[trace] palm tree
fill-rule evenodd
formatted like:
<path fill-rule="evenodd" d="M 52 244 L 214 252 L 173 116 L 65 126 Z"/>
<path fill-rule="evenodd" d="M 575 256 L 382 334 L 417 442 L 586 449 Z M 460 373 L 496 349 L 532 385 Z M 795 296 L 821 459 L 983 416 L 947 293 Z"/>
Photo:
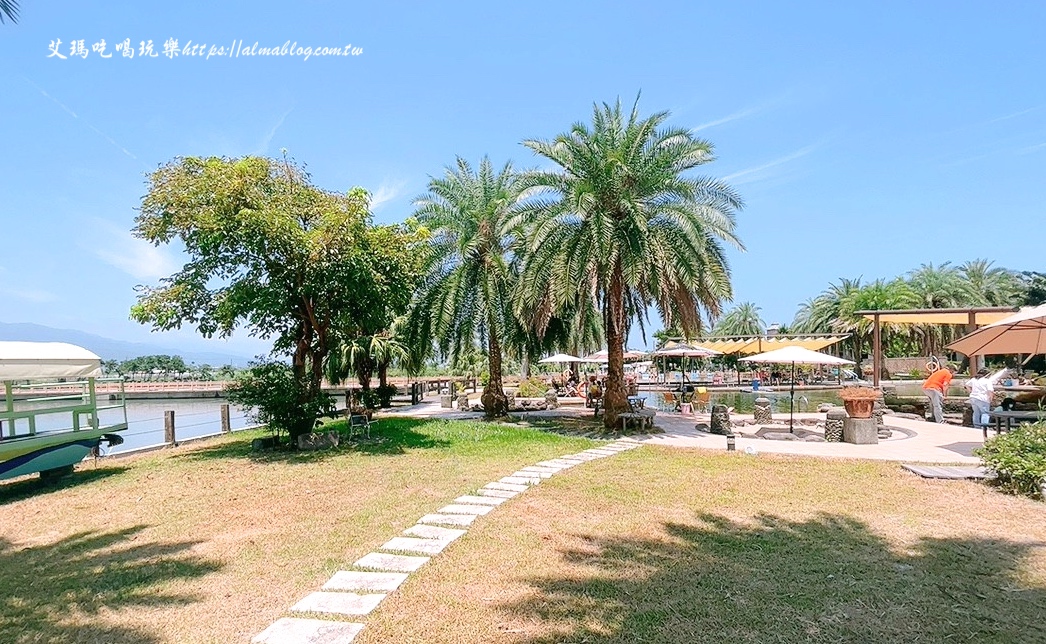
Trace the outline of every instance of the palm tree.
<path fill-rule="evenodd" d="M 508 410 L 502 382 L 503 342 L 515 322 L 512 315 L 512 299 L 517 273 L 517 250 L 522 238 L 519 218 L 512 214 L 520 200 L 523 187 L 509 162 L 497 173 L 484 156 L 476 172 L 465 159 L 457 158 L 456 167 L 448 167 L 444 176 L 430 180 L 427 194 L 416 200 L 416 218 L 434 234 L 427 277 L 423 279 L 408 324 L 412 349 L 424 353 L 435 337 L 441 351 L 455 361 L 473 349 L 477 343 L 486 345 L 489 378 L 482 397 L 487 418 L 504 416 Z"/>
<path fill-rule="evenodd" d="M 623 113 L 620 102 L 594 106 L 591 126 L 579 123 L 550 141 L 528 140 L 523 144 L 560 167 L 556 170 L 530 173 L 527 184 L 543 191 L 521 213 L 535 216 L 520 287 L 525 296 L 516 300 L 534 313 L 539 327 L 557 311 L 587 300 L 601 313 L 608 350 L 608 373 L 605 393 L 605 427 L 614 428 L 620 413 L 628 409 L 623 374 L 624 343 L 631 323 L 643 324 L 647 307 L 654 304 L 666 326 L 678 325 L 685 333 L 695 335 L 702 327 L 702 307 L 712 318 L 720 315 L 722 303 L 732 297 L 728 266 L 721 241 L 743 248 L 734 232 L 735 214 L 742 206 L 740 197 L 725 184 L 709 178 L 687 178 L 681 174 L 713 159 L 711 144 L 680 128 L 660 128 L 669 115 L 665 111 L 641 119 L 637 99 L 630 113 Z"/>
<path fill-rule="evenodd" d="M 981 306 L 1012 306 L 1019 302 L 1021 286 L 1018 276 L 1013 272 L 1000 267 L 992 268 L 993 261 L 978 259 L 966 262 L 958 267 L 959 273 L 968 285 L 968 289 L 975 298 L 970 304 Z"/>
<path fill-rule="evenodd" d="M 5 16 L 13 23 L 17 23 L 19 10 L 19 4 L 17 0 L 0 0 L 0 23 L 5 22 L 4 18 Z"/>
<path fill-rule="evenodd" d="M 760 308 L 750 302 L 743 302 L 722 316 L 713 329 L 713 335 L 734 336 L 749 336 L 764 335 L 766 326 L 759 314 Z"/>
<path fill-rule="evenodd" d="M 888 282 L 880 279 L 849 292 L 840 300 L 836 319 L 832 326 L 834 331 L 851 334 L 850 343 L 853 348 L 853 355 L 858 373 L 861 373 L 861 363 L 866 343 L 870 345 L 872 341 L 873 322 L 855 312 L 865 310 L 893 310 L 913 308 L 918 298 L 905 281 L 897 279 Z M 903 327 L 896 325 L 884 325 L 881 330 L 885 337 L 903 331 Z"/>

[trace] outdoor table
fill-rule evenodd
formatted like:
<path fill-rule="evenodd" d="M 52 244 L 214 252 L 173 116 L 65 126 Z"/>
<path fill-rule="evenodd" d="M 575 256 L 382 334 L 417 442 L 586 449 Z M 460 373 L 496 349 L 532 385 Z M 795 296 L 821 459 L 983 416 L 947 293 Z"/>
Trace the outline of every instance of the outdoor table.
<path fill-rule="evenodd" d="M 1023 422 L 1036 422 L 1042 420 L 1046 420 L 1046 411 L 988 411 L 992 421 L 992 425 L 998 435 L 1003 431 L 1010 431 L 1015 423 L 1019 425 Z M 987 438 L 988 427 L 983 427 L 984 438 Z"/>
<path fill-rule="evenodd" d="M 638 396 L 628 396 L 627 399 L 630 405 L 634 409 L 643 409 L 645 406 L 645 398 Z"/>

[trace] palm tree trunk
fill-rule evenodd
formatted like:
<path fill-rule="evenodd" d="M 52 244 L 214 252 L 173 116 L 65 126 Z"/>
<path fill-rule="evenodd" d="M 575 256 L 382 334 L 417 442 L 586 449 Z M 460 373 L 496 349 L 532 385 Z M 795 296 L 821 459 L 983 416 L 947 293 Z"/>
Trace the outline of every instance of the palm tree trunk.
<path fill-rule="evenodd" d="M 485 412 L 485 417 L 489 419 L 504 417 L 507 413 L 507 399 L 503 389 L 502 366 L 502 358 L 500 345 L 495 328 L 493 319 L 490 319 L 488 336 L 488 354 L 489 376 L 488 382 L 484 389 L 481 399 Z"/>
<path fill-rule="evenodd" d="M 608 351 L 608 372 L 604 397 L 604 428 L 611 431 L 618 426 L 619 415 L 628 410 L 627 393 L 624 385 L 623 368 L 623 359 L 625 336 L 625 319 L 623 274 L 620 263 L 616 263 L 612 272 L 608 291 L 605 322 Z"/>

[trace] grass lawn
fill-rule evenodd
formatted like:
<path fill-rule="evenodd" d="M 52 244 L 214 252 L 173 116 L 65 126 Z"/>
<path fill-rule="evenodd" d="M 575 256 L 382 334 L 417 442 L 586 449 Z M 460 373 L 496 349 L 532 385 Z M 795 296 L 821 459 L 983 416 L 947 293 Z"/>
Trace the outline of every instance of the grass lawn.
<path fill-rule="evenodd" d="M 1046 642 L 1046 504 L 1001 495 L 977 483 L 926 481 L 901 471 L 896 464 L 645 447 L 569 469 L 497 508 L 420 570 L 367 617 L 358 642 L 840 642 Z M 0 642 L 245 642 L 332 575 L 460 494 L 540 460 L 587 448 L 593 441 L 503 425 L 432 420 L 383 420 L 378 427 L 386 442 L 325 453 L 250 455 L 249 436 L 237 436 L 86 468 L 59 488 L 40 490 L 33 482 L 0 485 Z"/>

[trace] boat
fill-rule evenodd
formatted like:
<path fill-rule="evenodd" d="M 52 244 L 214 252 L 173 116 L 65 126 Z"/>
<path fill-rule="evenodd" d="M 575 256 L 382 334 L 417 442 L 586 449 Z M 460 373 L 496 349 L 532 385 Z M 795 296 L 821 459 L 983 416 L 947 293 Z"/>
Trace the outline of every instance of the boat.
<path fill-rule="evenodd" d="M 3 405 L 0 409 L 0 480 L 36 473 L 45 479 L 60 477 L 73 471 L 73 466 L 92 454 L 97 455 L 103 442 L 111 446 L 124 442 L 118 432 L 127 429 L 126 402 L 121 378 L 103 378 L 100 357 L 84 348 L 67 343 L 51 342 L 22 342 L 0 341 L 0 380 L 3 384 Z M 100 382 L 117 382 L 116 393 L 103 394 L 104 404 L 99 404 L 96 388 Z"/>

